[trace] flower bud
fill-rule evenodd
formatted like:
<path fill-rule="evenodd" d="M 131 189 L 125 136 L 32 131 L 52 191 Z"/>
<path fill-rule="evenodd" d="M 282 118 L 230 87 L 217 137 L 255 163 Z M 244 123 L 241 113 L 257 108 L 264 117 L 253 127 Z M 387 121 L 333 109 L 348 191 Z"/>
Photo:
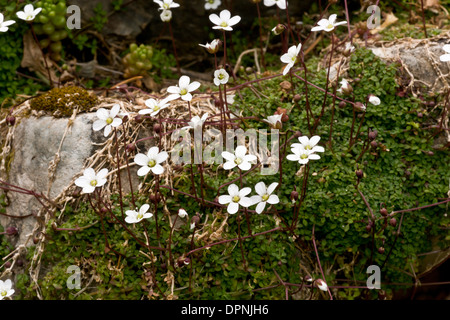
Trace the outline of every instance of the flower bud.
<path fill-rule="evenodd" d="M 298 200 L 299 196 L 298 192 L 294 190 L 295 191 L 292 191 L 290 196 L 292 203 L 294 203 Z"/>
<path fill-rule="evenodd" d="M 137 123 L 142 123 L 144 119 L 143 118 L 141 114 L 139 114 L 134 117 L 134 121 Z"/>
<path fill-rule="evenodd" d="M 299 131 L 296 131 L 294 135 L 297 139 L 299 137 L 303 134 Z"/>
<path fill-rule="evenodd" d="M 245 67 L 245 72 L 248 74 L 253 74 L 253 72 L 254 72 L 252 67 L 247 67 L 246 69 Z"/>
<path fill-rule="evenodd" d="M 360 169 L 355 171 L 356 175 L 358 178 L 358 179 L 362 179 L 364 174 L 362 170 Z"/>
<path fill-rule="evenodd" d="M 275 35 L 279 35 L 284 32 L 284 31 L 286 28 L 283 24 L 279 24 L 273 28 L 272 31 Z"/>
<path fill-rule="evenodd" d="M 187 265 L 191 262 L 190 258 L 185 258 L 183 262 L 186 266 Z"/>
<path fill-rule="evenodd" d="M 372 226 L 373 225 L 369 224 L 367 225 L 366 226 L 366 231 L 369 232 L 370 232 L 371 228 L 372 230 Z"/>
<path fill-rule="evenodd" d="M 11 267 L 12 263 L 9 261 L 7 261 L 4 265 L 5 268 L 7 269 Z"/>
<path fill-rule="evenodd" d="M 295 94 L 293 99 L 295 103 L 297 103 L 301 100 L 301 96 L 299 94 Z"/>
<path fill-rule="evenodd" d="M 328 287 L 326 283 L 321 279 L 317 279 L 315 282 L 315 284 L 319 289 L 323 291 L 327 291 L 328 289 Z"/>
<path fill-rule="evenodd" d="M 372 141 L 371 144 L 372 147 L 375 148 L 379 145 L 378 144 L 376 141 Z"/>
<path fill-rule="evenodd" d="M 383 290 L 378 290 L 378 298 L 381 300 L 385 300 L 386 298 L 386 292 Z"/>
<path fill-rule="evenodd" d="M 347 42 L 345 47 L 343 51 L 344 56 L 348 57 L 354 52 L 355 48 L 355 47 L 350 44 L 352 43 Z"/>
<path fill-rule="evenodd" d="M 360 102 L 356 102 L 354 105 L 355 108 L 359 111 L 365 112 L 366 110 L 366 106 Z"/>
<path fill-rule="evenodd" d="M 10 126 L 14 126 L 15 122 L 16 122 L 16 118 L 13 116 L 7 116 L 6 119 L 6 123 Z"/>
<path fill-rule="evenodd" d="M 13 236 L 17 234 L 18 233 L 18 229 L 16 227 L 12 226 L 8 227 L 6 230 L 6 234 L 11 235 L 9 236 Z"/>
<path fill-rule="evenodd" d="M 342 109 L 346 107 L 347 103 L 344 101 L 340 101 L 338 105 L 338 107 Z"/>
<path fill-rule="evenodd" d="M 372 130 L 374 131 L 370 131 L 368 135 L 370 140 L 374 140 L 377 136 L 378 133 L 377 130 Z"/>
<path fill-rule="evenodd" d="M 313 278 L 309 275 L 305 275 L 307 276 L 304 276 L 303 280 L 307 282 L 312 282 L 313 280 Z"/>
<path fill-rule="evenodd" d="M 194 226 L 197 226 L 200 221 L 200 217 L 198 215 L 194 215 L 196 216 L 193 216 L 191 220 L 191 224 L 194 224 Z"/>
<path fill-rule="evenodd" d="M 161 125 L 159 123 L 155 123 L 153 127 L 153 129 L 155 132 L 156 133 L 160 133 L 161 129 Z"/>
<path fill-rule="evenodd" d="M 135 144 L 131 143 L 129 143 L 128 145 L 127 143 L 126 150 L 126 151 L 130 153 L 134 151 L 135 151 L 136 147 Z"/>
<path fill-rule="evenodd" d="M 378 251 L 380 254 L 384 254 L 385 250 L 384 247 L 380 247 L 379 246 Z"/>
<path fill-rule="evenodd" d="M 380 214 L 385 217 L 388 215 L 387 209 L 386 208 L 382 208 L 381 210 L 380 208 Z"/>
<path fill-rule="evenodd" d="M 391 218 L 389 222 L 390 225 L 394 227 L 396 226 L 397 222 L 398 221 L 394 218 Z"/>

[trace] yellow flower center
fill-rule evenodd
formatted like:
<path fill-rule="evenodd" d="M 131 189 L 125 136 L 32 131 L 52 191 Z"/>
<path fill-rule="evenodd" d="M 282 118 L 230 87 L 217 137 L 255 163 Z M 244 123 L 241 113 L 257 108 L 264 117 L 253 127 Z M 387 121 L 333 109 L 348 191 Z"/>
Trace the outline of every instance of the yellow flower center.
<path fill-rule="evenodd" d="M 114 120 L 110 117 L 106 119 L 106 122 L 109 126 L 113 121 Z"/>
<path fill-rule="evenodd" d="M 163 6 L 164 9 L 170 9 L 170 5 L 166 3 L 164 3 Z"/>
<path fill-rule="evenodd" d="M 327 27 L 327 29 L 334 29 L 334 25 L 333 24 L 329 24 Z"/>
<path fill-rule="evenodd" d="M 227 22 L 222 22 L 220 26 L 226 28 L 224 27 L 228 27 L 228 26 Z"/>
<path fill-rule="evenodd" d="M 207 1 L 211 4 L 213 4 L 215 0 L 209 0 Z"/>
<path fill-rule="evenodd" d="M 137 219 L 142 219 L 143 218 L 143 214 L 139 213 L 138 212 Z"/>
<path fill-rule="evenodd" d="M 224 74 L 219 74 L 218 77 L 219 80 L 222 80 L 224 78 Z"/>
<path fill-rule="evenodd" d="M 312 149 L 310 145 L 306 145 L 304 148 L 306 149 L 304 150 L 311 150 Z"/>
<path fill-rule="evenodd" d="M 187 89 L 183 89 L 180 91 L 180 95 L 184 95 L 188 93 Z"/>
<path fill-rule="evenodd" d="M 232 201 L 236 203 L 240 201 L 240 197 L 238 196 L 234 196 L 232 199 Z"/>
<path fill-rule="evenodd" d="M 5 297 L 7 295 L 7 291 L 4 290 L 1 292 L 1 296 Z"/>
<path fill-rule="evenodd" d="M 150 161 L 149 159 L 148 166 L 150 167 L 154 167 L 156 165 L 156 161 L 152 159 Z"/>
<path fill-rule="evenodd" d="M 290 59 L 295 63 L 297 61 L 297 57 L 295 56 L 294 56 Z"/>
<path fill-rule="evenodd" d="M 307 154 L 304 154 L 300 155 L 300 158 L 303 159 L 307 159 L 308 157 L 308 155 Z"/>
<path fill-rule="evenodd" d="M 264 201 L 267 201 L 269 199 L 269 195 L 268 194 L 264 194 L 262 197 L 263 202 Z"/>
<path fill-rule="evenodd" d="M 157 111 L 161 108 L 160 107 L 156 105 L 155 107 L 154 105 L 153 111 Z"/>
<path fill-rule="evenodd" d="M 95 187 L 97 184 L 98 183 L 97 180 L 92 180 L 90 183 L 91 186 Z"/>
<path fill-rule="evenodd" d="M 240 158 L 237 158 L 234 160 L 235 164 L 239 165 L 244 161 Z"/>

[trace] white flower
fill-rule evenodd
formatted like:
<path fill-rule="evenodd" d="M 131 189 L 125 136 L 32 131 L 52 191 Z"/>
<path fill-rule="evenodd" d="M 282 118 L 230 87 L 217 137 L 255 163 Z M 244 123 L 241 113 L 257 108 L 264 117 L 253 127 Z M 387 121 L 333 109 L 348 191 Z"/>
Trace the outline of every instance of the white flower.
<path fill-rule="evenodd" d="M 205 10 L 214 10 L 218 8 L 221 4 L 221 0 L 206 0 L 205 5 Z"/>
<path fill-rule="evenodd" d="M 271 204 L 275 204 L 279 203 L 279 199 L 277 195 L 272 195 L 273 191 L 275 190 L 278 185 L 277 181 L 271 184 L 266 189 L 266 186 L 264 182 L 260 182 L 255 185 L 255 190 L 258 195 L 252 196 L 251 199 L 253 203 L 254 204 L 252 205 L 257 204 L 256 208 L 256 212 L 259 214 L 263 211 L 267 203 Z"/>
<path fill-rule="evenodd" d="M 188 216 L 188 213 L 182 208 L 180 208 L 178 212 L 178 216 L 181 218 L 184 218 Z"/>
<path fill-rule="evenodd" d="M 268 116 L 266 120 L 265 118 L 264 121 L 268 122 L 269 124 L 275 128 L 280 129 L 281 129 L 282 124 L 281 120 L 283 115 L 282 114 L 278 114 L 276 115 Z"/>
<path fill-rule="evenodd" d="M 283 63 L 287 63 L 287 64 L 283 71 L 283 75 L 286 75 L 292 67 L 296 63 L 297 59 L 297 57 L 301 49 L 302 45 L 300 44 L 297 46 L 291 46 L 288 50 L 288 52 L 282 55 L 280 59 Z"/>
<path fill-rule="evenodd" d="M 317 279 L 315 282 L 316 286 L 321 290 L 323 291 L 327 291 L 328 287 L 326 283 L 321 279 Z"/>
<path fill-rule="evenodd" d="M 21 19 L 26 21 L 30 21 L 34 20 L 36 16 L 42 9 L 43 8 L 36 8 L 35 10 L 32 4 L 28 4 L 24 7 L 24 11 L 19 11 L 16 13 L 17 17 Z"/>
<path fill-rule="evenodd" d="M 160 15 L 161 20 L 164 22 L 169 22 L 172 18 L 172 14 L 171 10 L 165 9 L 164 9 Z"/>
<path fill-rule="evenodd" d="M 174 8 L 176 8 L 180 6 L 178 3 L 173 2 L 173 0 L 164 0 L 162 1 L 158 0 L 154 0 L 154 2 L 158 4 L 161 7 L 157 10 L 168 10 Z"/>
<path fill-rule="evenodd" d="M 220 41 L 219 39 L 215 39 L 209 44 L 210 43 L 206 43 L 206 45 L 200 44 L 199 45 L 205 48 L 206 48 L 207 51 L 212 54 L 217 53 L 220 45 Z"/>
<path fill-rule="evenodd" d="M 447 52 L 447 53 L 440 56 L 440 60 L 444 62 L 450 61 L 450 44 L 445 44 L 447 45 L 444 45 L 442 49 L 446 52 Z"/>
<path fill-rule="evenodd" d="M 280 8 L 278 9 L 282 9 L 282 10 L 286 9 L 286 4 L 287 6 L 286 0 L 264 0 L 264 5 L 269 7 L 274 5 L 275 4 Z"/>
<path fill-rule="evenodd" d="M 298 139 L 300 143 L 294 143 L 291 145 L 291 149 L 297 149 L 297 148 L 306 150 L 312 152 L 324 152 L 324 148 L 320 146 L 317 145 L 320 140 L 320 136 L 312 136 L 310 139 L 306 136 L 300 136 L 302 137 L 298 137 Z"/>
<path fill-rule="evenodd" d="M 329 32 L 333 30 L 337 26 L 342 25 L 347 23 L 347 21 L 344 21 L 336 23 L 336 19 L 337 15 L 335 14 L 331 14 L 328 19 L 322 19 L 318 22 L 318 26 L 312 28 L 311 31 L 324 31 Z"/>
<path fill-rule="evenodd" d="M 246 171 L 251 168 L 251 161 L 254 161 L 258 158 L 254 155 L 249 155 L 251 154 L 246 155 L 247 151 L 247 147 L 241 145 L 236 148 L 234 155 L 227 151 L 221 153 L 222 157 L 228 161 L 224 163 L 223 168 L 226 170 L 230 170 L 237 166 L 240 169 Z"/>
<path fill-rule="evenodd" d="M 104 168 L 102 169 L 96 174 L 94 169 L 90 168 L 86 168 L 83 173 L 83 176 L 75 180 L 75 184 L 79 187 L 83 188 L 82 191 L 84 193 L 90 193 L 94 192 L 95 188 L 103 186 L 107 181 L 106 177 L 108 173 L 108 169 Z"/>
<path fill-rule="evenodd" d="M 206 120 L 208 116 L 208 113 L 206 113 L 200 118 L 199 116 L 195 116 L 188 122 L 188 126 L 181 128 L 181 130 L 188 129 L 194 129 L 202 128 L 204 123 Z"/>
<path fill-rule="evenodd" d="M 376 105 L 380 105 L 381 102 L 379 98 L 373 95 L 370 95 L 368 100 L 371 104 Z"/>
<path fill-rule="evenodd" d="M 151 205 L 147 204 L 143 204 L 145 205 L 142 205 L 138 212 L 134 210 L 128 210 L 124 213 L 128 216 L 124 220 L 128 223 L 137 223 L 145 219 L 152 218 L 153 214 L 147 212 Z"/>
<path fill-rule="evenodd" d="M 320 159 L 320 156 L 309 150 L 298 148 L 292 148 L 291 151 L 294 154 L 288 154 L 286 158 L 291 161 L 297 161 L 301 164 L 306 164 L 311 160 L 316 160 Z"/>
<path fill-rule="evenodd" d="M 230 11 L 226 10 L 224 10 L 220 12 L 220 17 L 216 14 L 211 14 L 209 17 L 210 21 L 216 25 L 212 28 L 215 29 L 221 29 L 226 31 L 230 31 L 234 30 L 231 27 L 236 24 L 241 20 L 241 16 L 237 16 L 231 17 Z"/>
<path fill-rule="evenodd" d="M 156 115 L 163 109 L 168 107 L 169 105 L 168 101 L 169 103 L 170 99 L 166 98 L 162 100 L 156 100 L 151 98 L 147 100 L 146 99 L 145 104 L 148 108 L 149 109 L 144 109 L 139 111 L 138 113 L 141 114 L 150 114 L 152 117 Z"/>
<path fill-rule="evenodd" d="M 229 79 L 229 75 L 226 71 L 226 70 L 222 68 L 220 69 L 219 69 L 214 72 L 214 83 L 216 86 L 220 86 L 221 84 L 225 84 L 227 83 Z"/>
<path fill-rule="evenodd" d="M 104 133 L 105 138 L 111 133 L 112 127 L 116 127 L 122 124 L 122 120 L 118 115 L 121 107 L 117 104 L 115 104 L 110 111 L 103 108 L 98 109 L 96 114 L 99 119 L 93 123 L 93 130 L 98 131 L 105 128 Z"/>
<path fill-rule="evenodd" d="M 15 291 L 16 290 L 12 289 L 12 281 L 9 279 L 8 279 L 5 281 L 0 280 L 0 300 L 2 300 L 7 297 L 10 297 Z"/>
<path fill-rule="evenodd" d="M 2 13 L 0 13 L 0 32 L 4 32 L 8 31 L 9 28 L 7 27 L 9 26 L 15 23 L 16 22 L 12 20 L 4 21 L 4 17 Z"/>
<path fill-rule="evenodd" d="M 192 92 L 196 90 L 200 87 L 200 83 L 196 81 L 190 83 L 190 79 L 189 76 L 181 76 L 179 80 L 179 85 L 177 86 L 172 86 L 168 87 L 167 92 L 171 93 L 171 94 L 167 99 L 171 100 L 176 99 L 181 97 L 182 100 L 187 101 L 191 101 L 192 99 L 192 94 L 189 92 Z"/>
<path fill-rule="evenodd" d="M 168 157 L 168 153 L 164 151 L 159 152 L 159 148 L 155 146 L 149 149 L 147 155 L 139 153 L 135 155 L 134 162 L 142 167 L 137 171 L 138 176 L 145 176 L 150 170 L 154 174 L 160 175 L 164 172 L 164 168 L 159 164 L 165 161 Z"/>
<path fill-rule="evenodd" d="M 341 83 L 341 87 L 336 91 L 339 92 L 339 93 L 349 95 L 353 90 L 353 89 L 349 83 L 346 79 L 342 79 L 340 83 Z"/>
<path fill-rule="evenodd" d="M 243 188 L 240 191 L 239 188 L 236 184 L 232 184 L 228 186 L 228 191 L 229 195 L 224 195 L 220 196 L 218 200 L 220 204 L 228 204 L 227 208 L 227 212 L 231 214 L 235 214 L 239 209 L 239 205 L 244 207 L 248 207 L 252 205 L 252 201 L 249 197 L 245 197 L 251 192 L 251 188 L 247 187 Z"/>

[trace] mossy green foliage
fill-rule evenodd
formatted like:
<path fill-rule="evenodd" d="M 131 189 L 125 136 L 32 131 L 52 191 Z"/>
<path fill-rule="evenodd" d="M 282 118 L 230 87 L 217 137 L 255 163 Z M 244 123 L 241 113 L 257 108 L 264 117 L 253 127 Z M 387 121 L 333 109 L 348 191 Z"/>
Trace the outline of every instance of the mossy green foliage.
<path fill-rule="evenodd" d="M 96 105 L 98 98 L 94 95 L 90 94 L 89 92 L 82 88 L 74 86 L 67 86 L 69 87 L 55 88 L 33 99 L 30 105 L 33 110 L 42 111 L 46 111 L 57 117 L 71 116 L 74 110 L 78 108 L 78 113 L 83 112 L 87 112 Z"/>
<path fill-rule="evenodd" d="M 153 54 L 153 48 L 150 46 L 142 44 L 139 46 L 134 43 L 130 45 L 129 51 L 131 51 L 123 58 L 123 62 L 125 66 L 125 77 L 131 77 L 140 75 L 145 76 L 152 67 L 152 61 L 151 61 Z"/>

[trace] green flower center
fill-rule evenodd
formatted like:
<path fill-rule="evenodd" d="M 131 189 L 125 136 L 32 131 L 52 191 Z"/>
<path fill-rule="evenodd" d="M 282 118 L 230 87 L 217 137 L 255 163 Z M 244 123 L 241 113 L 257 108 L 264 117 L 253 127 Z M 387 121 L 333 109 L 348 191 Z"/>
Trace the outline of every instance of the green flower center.
<path fill-rule="evenodd" d="M 303 149 L 307 150 L 311 150 L 312 149 L 310 145 L 307 145 L 303 147 L 305 148 Z"/>
<path fill-rule="evenodd" d="M 153 111 L 157 111 L 161 108 L 160 107 L 156 105 L 155 107 L 154 105 Z"/>
<path fill-rule="evenodd" d="M 300 155 L 300 158 L 303 159 L 307 159 L 308 157 L 308 155 L 307 154 L 304 154 Z"/>
<path fill-rule="evenodd" d="M 233 202 L 238 203 L 240 201 L 240 197 L 238 196 L 234 196 L 232 199 Z"/>
<path fill-rule="evenodd" d="M 170 9 L 170 5 L 166 3 L 164 3 L 163 6 L 164 9 Z"/>
<path fill-rule="evenodd" d="M 237 158 L 234 160 L 235 164 L 239 165 L 244 161 L 240 158 Z"/>
<path fill-rule="evenodd" d="M 215 0 L 209 0 L 207 1 L 211 4 L 213 4 Z"/>
<path fill-rule="evenodd" d="M 333 24 L 329 24 L 327 27 L 327 29 L 333 29 L 334 27 L 334 25 Z"/>
<path fill-rule="evenodd" d="M 113 121 L 114 120 L 110 117 L 109 116 L 106 120 L 106 122 L 109 126 Z"/>
<path fill-rule="evenodd" d="M 5 297 L 7 295 L 7 291 L 4 290 L 1 292 L 1 296 Z"/>
<path fill-rule="evenodd" d="M 219 74 L 218 77 L 219 80 L 223 80 L 224 78 L 224 74 Z"/>
<path fill-rule="evenodd" d="M 297 57 L 295 56 L 294 56 L 290 59 L 295 63 L 297 61 Z"/>
<path fill-rule="evenodd" d="M 95 187 L 97 184 L 98 183 L 97 180 L 92 180 L 90 183 L 91 186 Z"/>
<path fill-rule="evenodd" d="M 143 214 L 139 213 L 138 212 L 137 219 L 142 219 L 143 218 Z"/>
<path fill-rule="evenodd" d="M 156 161 L 152 159 L 150 161 L 149 159 L 148 166 L 150 167 L 154 167 L 156 165 Z"/>
<path fill-rule="evenodd" d="M 181 89 L 180 94 L 180 95 L 184 95 L 188 93 L 187 89 Z"/>
<path fill-rule="evenodd" d="M 269 195 L 268 194 L 264 194 L 262 197 L 263 202 L 264 201 L 267 201 L 269 199 Z"/>
<path fill-rule="evenodd" d="M 228 26 L 227 22 L 222 22 L 220 26 L 226 28 L 224 27 L 228 27 Z"/>

